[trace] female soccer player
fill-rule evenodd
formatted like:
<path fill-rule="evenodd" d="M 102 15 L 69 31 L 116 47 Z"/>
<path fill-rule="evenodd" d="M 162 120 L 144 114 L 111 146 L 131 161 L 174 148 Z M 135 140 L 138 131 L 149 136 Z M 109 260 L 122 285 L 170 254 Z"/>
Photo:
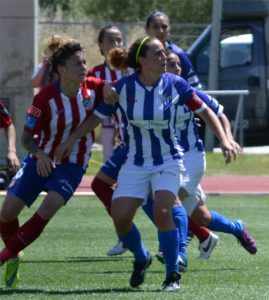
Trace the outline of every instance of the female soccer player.
<path fill-rule="evenodd" d="M 178 122 L 182 124 L 179 133 L 183 142 L 182 145 L 184 152 L 184 166 L 185 168 L 181 174 L 181 187 L 179 195 L 188 214 L 199 224 L 213 230 L 234 235 L 242 246 L 246 250 L 251 254 L 255 254 L 257 250 L 256 242 L 249 234 L 247 229 L 243 222 L 238 220 L 231 220 L 223 216 L 217 212 L 209 211 L 205 204 L 205 195 L 200 185 L 200 181 L 206 169 L 206 163 L 205 152 L 202 140 L 199 138 L 197 125 L 193 113 L 185 106 L 184 113 L 180 114 Z M 217 100 L 200 91 L 197 91 L 198 94 L 216 114 L 219 118 L 227 137 L 234 148 L 236 154 L 242 154 L 242 149 L 234 140 L 232 135 L 229 121 L 223 111 L 223 106 L 219 104 Z M 208 258 L 208 255 L 217 242 L 217 238 L 212 234 L 208 239 L 199 244 L 200 258 Z M 167 53 L 167 70 L 171 72 L 179 74 L 179 67 L 180 61 L 178 56 L 172 52 Z"/>
<path fill-rule="evenodd" d="M 18 267 L 22 257 L 22 250 L 36 240 L 51 219 L 63 205 L 65 205 L 72 196 L 80 182 L 87 166 L 93 141 L 93 131 L 77 141 L 69 155 L 62 160 L 54 164 L 54 153 L 57 146 L 68 138 L 71 132 L 74 131 L 99 102 L 102 96 L 103 81 L 95 78 L 86 78 L 87 70 L 85 60 L 82 53 L 82 46 L 74 40 L 69 40 L 60 47 L 52 56 L 52 70 L 59 75 L 59 81 L 51 84 L 43 89 L 34 97 L 32 106 L 28 109 L 22 141 L 25 148 L 30 154 L 24 160 L 21 168 L 13 179 L 9 187 L 0 212 L 0 231 L 5 247 L 0 253 L 0 266 L 7 262 L 7 267 L 5 275 L 5 282 L 8 287 L 15 287 L 18 281 Z M 47 191 L 47 195 L 33 216 L 21 226 L 19 226 L 18 216 L 25 206 L 30 207 L 42 191 Z M 38 134 L 40 139 L 37 145 L 32 133 Z"/>
<path fill-rule="evenodd" d="M 123 72 L 119 70 L 112 69 L 109 63 L 108 59 L 110 50 L 117 47 L 122 47 L 122 34 L 120 30 L 115 26 L 109 25 L 102 28 L 99 33 L 98 38 L 98 44 L 101 54 L 105 59 L 104 63 L 95 66 L 88 71 L 88 76 L 91 76 L 112 82 L 113 82 L 119 79 L 123 76 L 127 75 L 131 71 L 127 69 Z M 108 118 L 102 122 L 101 129 L 101 141 L 103 148 L 103 160 L 104 162 L 110 158 L 113 152 L 117 137 L 117 133 L 115 128 L 115 124 L 112 118 Z"/>
<path fill-rule="evenodd" d="M 55 153 L 59 160 L 65 153 L 69 153 L 74 141 L 99 124 L 103 117 L 109 116 L 117 109 L 121 110 L 126 130 L 126 140 L 128 148 L 127 160 L 120 171 L 116 188 L 113 195 L 111 214 L 119 237 L 124 244 L 134 255 L 135 259 L 133 272 L 130 281 L 131 287 L 137 287 L 143 283 L 146 271 L 151 263 L 151 257 L 141 241 L 140 233 L 133 223 L 133 219 L 138 208 L 147 197 L 151 189 L 154 200 L 154 217 L 158 232 L 159 242 L 163 250 L 166 269 L 166 275 L 162 290 L 169 291 L 178 291 L 180 288 L 178 268 L 178 232 L 174 224 L 172 216 L 172 208 L 177 200 L 177 196 L 180 185 L 180 171 L 182 164 L 181 148 L 175 135 L 176 121 L 176 112 L 179 107 L 185 104 L 200 115 L 213 130 L 220 141 L 225 156 L 230 160 L 233 154 L 233 149 L 227 139 L 219 121 L 212 111 L 200 100 L 188 83 L 179 77 L 172 74 L 164 73 L 166 66 L 166 59 L 165 50 L 161 42 L 155 38 L 145 37 L 134 42 L 127 53 L 121 57 L 126 65 L 136 70 L 134 74 L 123 78 L 113 85 L 119 95 L 119 102 L 113 107 L 107 105 L 94 111 L 96 113 L 87 119 Z"/>
<path fill-rule="evenodd" d="M 120 30 L 116 26 L 108 25 L 101 29 L 98 36 L 98 44 L 101 55 L 105 57 L 105 62 L 92 68 L 88 71 L 88 75 L 105 80 L 109 82 L 113 82 L 133 72 L 130 68 L 122 70 L 111 68 L 109 60 L 109 51 L 114 48 L 122 48 L 122 35 Z M 103 148 L 103 161 L 106 162 L 110 159 L 113 154 L 114 148 L 118 141 L 120 143 L 119 134 L 117 126 L 118 124 L 115 119 L 111 117 L 102 121 L 101 130 L 101 141 Z M 112 188 L 115 182 L 113 178 L 111 178 L 110 173 L 107 174 L 106 170 L 101 169 L 96 175 L 92 183 L 92 189 L 105 206 L 110 215 L 111 198 L 113 189 Z M 117 241 L 116 245 L 107 251 L 108 256 L 120 255 L 126 251 L 126 249 L 120 241 Z M 122 150 L 116 149 L 117 153 Z"/>
<path fill-rule="evenodd" d="M 179 47 L 172 42 L 168 40 L 170 35 L 171 29 L 169 18 L 164 12 L 159 11 L 155 10 L 146 18 L 145 31 L 149 36 L 158 38 L 162 42 L 165 49 L 170 51 L 176 53 L 180 60 L 181 66 L 181 77 L 188 81 L 190 85 L 194 88 L 199 89 L 201 88 L 201 84 L 198 78 L 190 60 L 184 51 Z"/>
<path fill-rule="evenodd" d="M 199 89 L 201 85 L 197 76 L 189 59 L 183 50 L 170 41 L 168 40 L 171 29 L 169 18 L 164 12 L 158 11 L 154 11 L 147 17 L 145 29 L 150 36 L 157 37 L 163 44 L 166 49 L 176 54 L 180 60 L 181 68 L 181 76 L 189 82 L 192 87 Z M 199 205 L 191 217 L 201 225 L 207 227 L 212 230 L 233 234 L 244 248 L 251 254 L 255 254 L 257 250 L 255 241 L 249 234 L 244 224 L 240 221 L 233 221 L 226 218 L 216 212 L 209 212 L 204 205 Z M 229 129 L 229 122 L 227 118 L 224 114 L 221 114 L 220 119 L 222 124 L 226 126 L 226 132 L 227 136 L 230 136 L 230 142 L 232 142 L 234 148 L 237 153 L 240 153 L 241 149 L 239 145 L 233 141 L 231 133 Z M 212 249 L 209 245 L 214 246 L 216 239 L 209 237 L 208 241 L 205 239 L 205 245 L 199 245 L 200 252 L 200 256 L 207 258 L 207 253 L 204 253 L 203 249 Z M 198 189 L 197 194 L 197 198 L 194 194 L 188 198 L 188 204 L 193 203 L 191 204 L 197 203 L 197 199 L 201 199 L 201 193 Z M 182 194 L 184 190 L 181 190 L 181 197 L 186 196 L 186 193 Z M 193 169 L 192 160 L 188 161 Z"/>

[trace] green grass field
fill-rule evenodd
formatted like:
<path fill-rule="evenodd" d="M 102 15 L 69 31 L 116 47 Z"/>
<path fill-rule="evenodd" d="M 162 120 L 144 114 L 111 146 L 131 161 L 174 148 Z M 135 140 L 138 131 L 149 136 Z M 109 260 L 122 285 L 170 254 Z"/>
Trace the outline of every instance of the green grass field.
<path fill-rule="evenodd" d="M 161 283 L 164 279 L 164 268 L 155 258 L 148 272 L 144 285 L 138 290 L 129 289 L 129 279 L 132 268 L 132 256 L 129 251 L 119 257 L 106 257 L 106 250 L 115 244 L 116 239 L 111 220 L 107 215 L 99 200 L 94 197 L 74 197 L 68 205 L 60 211 L 39 239 L 25 250 L 25 259 L 20 268 L 21 281 L 15 290 L 8 290 L 1 286 L 0 291 L 0 299 L 144 299 L 256 299 L 269 299 L 268 279 L 269 275 L 269 257 L 268 218 L 269 204 L 268 197 L 262 196 L 244 196 L 221 197 L 209 197 L 207 204 L 210 209 L 219 211 L 232 218 L 237 218 L 245 220 L 250 231 L 257 240 L 258 250 L 257 255 L 251 256 L 239 245 L 234 237 L 219 233 L 220 241 L 209 260 L 201 261 L 196 259 L 198 252 L 197 248 L 198 244 L 197 239 L 193 239 L 188 249 L 188 260 L 189 270 L 182 277 L 183 287 L 179 294 L 171 294 L 160 292 Z M 150 221 L 146 218 L 143 212 L 139 210 L 135 220 L 137 225 L 141 231 L 144 243 L 153 255 L 157 249 L 156 232 Z M 39 204 L 42 198 L 39 198 L 33 208 L 24 210 L 21 216 L 21 221 L 25 221 Z M 1 268 L 0 275 L 4 274 L 4 267 Z M 1 203 L 4 197 L 0 197 Z"/>

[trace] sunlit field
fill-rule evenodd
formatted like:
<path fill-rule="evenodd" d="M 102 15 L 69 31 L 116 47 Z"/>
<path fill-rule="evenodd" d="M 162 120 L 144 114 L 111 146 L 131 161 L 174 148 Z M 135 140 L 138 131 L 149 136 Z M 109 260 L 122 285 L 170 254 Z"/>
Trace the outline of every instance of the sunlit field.
<path fill-rule="evenodd" d="M 245 220 L 251 234 L 256 238 L 258 246 L 258 253 L 253 256 L 249 254 L 239 245 L 234 237 L 224 234 L 219 234 L 220 240 L 210 259 L 206 261 L 197 260 L 198 250 L 197 238 L 192 240 L 188 249 L 188 271 L 182 275 L 182 290 L 176 294 L 169 294 L 160 291 L 162 282 L 164 278 L 164 267 L 155 258 L 149 270 L 145 281 L 139 290 L 129 288 L 129 279 L 132 269 L 133 258 L 130 251 L 119 257 L 109 257 L 105 255 L 106 251 L 116 243 L 116 238 L 112 223 L 101 203 L 96 197 L 80 197 L 72 197 L 69 204 L 61 210 L 39 239 L 25 250 L 25 258 L 20 268 L 20 282 L 15 290 L 5 289 L 2 283 L 0 290 L 1 299 L 123 299 L 269 299 L 268 279 L 269 275 L 269 254 L 268 221 L 269 201 L 268 197 L 260 196 L 209 197 L 208 204 L 210 209 L 219 211 L 231 218 Z M 150 252 L 154 255 L 157 249 L 156 230 L 140 209 L 137 215 L 135 221 L 141 232 L 144 243 Z M 21 222 L 25 221 L 34 211 L 41 199 L 40 197 L 32 208 L 24 210 L 21 216 Z M 0 270 L 3 277 L 5 265 Z"/>

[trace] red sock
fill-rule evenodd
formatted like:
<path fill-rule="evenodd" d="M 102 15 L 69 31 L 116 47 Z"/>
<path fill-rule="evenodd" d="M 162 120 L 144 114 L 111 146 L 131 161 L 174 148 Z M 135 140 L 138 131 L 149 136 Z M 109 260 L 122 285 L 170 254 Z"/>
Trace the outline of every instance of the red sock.
<path fill-rule="evenodd" d="M 111 215 L 112 193 L 113 194 L 114 191 L 111 185 L 105 182 L 99 178 L 97 177 L 95 177 L 92 182 L 91 187 L 93 191 L 94 191 L 96 195 L 101 201 L 104 205 L 109 215 Z"/>
<path fill-rule="evenodd" d="M 188 218 L 189 224 L 188 222 L 189 230 L 199 239 L 200 243 L 201 243 L 207 239 L 209 237 L 210 233 L 208 229 L 204 227 L 199 225 L 193 220 L 189 217 Z"/>
<path fill-rule="evenodd" d="M 10 222 L 6 223 L 2 221 L 0 221 L 0 234 L 2 239 L 5 244 L 5 246 L 10 239 L 16 232 L 19 228 L 19 223 L 18 218 L 16 218 Z"/>
<path fill-rule="evenodd" d="M 6 243 L 6 248 L 1 251 L 0 254 L 0 261 L 3 263 L 12 257 L 13 257 L 22 250 L 33 242 L 42 232 L 46 225 L 47 225 L 48 221 L 43 219 L 36 213 L 27 221 L 27 222 L 20 227 L 10 240 Z"/>

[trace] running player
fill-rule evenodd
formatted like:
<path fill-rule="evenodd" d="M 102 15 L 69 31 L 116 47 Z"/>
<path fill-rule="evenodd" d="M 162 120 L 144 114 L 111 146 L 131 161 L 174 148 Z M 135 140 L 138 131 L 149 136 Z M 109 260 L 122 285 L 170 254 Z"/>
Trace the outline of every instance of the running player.
<path fill-rule="evenodd" d="M 186 106 L 180 114 L 180 122 L 181 126 L 179 134 L 180 134 L 184 151 L 184 165 L 185 169 L 181 174 L 181 188 L 179 194 L 188 215 L 192 217 L 197 223 L 207 227 L 212 230 L 228 233 L 234 235 L 242 246 L 251 254 L 255 254 L 257 250 L 256 242 L 249 234 L 247 229 L 242 221 L 228 219 L 217 212 L 212 212 L 208 210 L 205 204 L 205 195 L 199 183 L 205 171 L 206 167 L 205 153 L 202 140 L 199 138 L 197 126 L 194 116 Z M 227 117 L 223 112 L 223 106 L 219 104 L 217 100 L 200 91 L 197 91 L 198 94 L 216 114 L 220 120 L 227 137 L 234 148 L 237 154 L 242 154 L 242 149 L 234 140 L 231 131 L 230 124 Z M 200 254 L 199 258 L 208 258 L 208 255 L 217 242 L 217 238 L 213 235 L 199 245 Z M 172 52 L 167 54 L 167 70 L 179 75 L 179 69 L 180 61 L 178 56 Z"/>
<path fill-rule="evenodd" d="M 200 115 L 210 126 L 216 134 L 221 143 L 221 146 L 228 161 L 230 160 L 234 153 L 230 144 L 226 139 L 225 134 L 218 119 L 213 113 L 194 92 L 188 83 L 179 77 L 172 74 L 164 73 L 166 66 L 166 59 L 165 50 L 161 42 L 155 38 L 146 37 L 136 41 L 130 48 L 126 55 L 122 55 L 122 59 L 127 66 L 137 70 L 134 74 L 123 78 L 113 85 L 119 95 L 119 102 L 113 107 L 107 105 L 102 109 L 95 110 L 95 114 L 86 120 L 82 126 L 71 135 L 69 139 L 58 148 L 56 155 L 59 160 L 65 153 L 69 153 L 74 141 L 99 124 L 103 117 L 108 116 L 117 109 L 121 109 L 123 116 L 123 122 L 127 131 L 126 140 L 128 148 L 127 160 L 120 170 L 118 181 L 113 197 L 111 212 L 118 235 L 123 243 L 135 255 L 134 269 L 130 281 L 131 287 L 137 287 L 143 283 L 146 271 L 151 262 L 151 257 L 142 243 L 139 232 L 132 221 L 137 209 L 147 197 L 152 187 L 154 201 L 154 217 L 157 228 L 160 245 L 163 250 L 166 269 L 166 276 L 163 286 L 164 291 L 178 291 L 180 288 L 178 268 L 178 231 L 175 227 L 172 215 L 172 209 L 177 199 L 178 190 L 180 186 L 179 179 L 181 164 L 181 148 L 174 133 L 177 121 L 175 117 L 178 106 L 186 104 Z"/>
<path fill-rule="evenodd" d="M 28 109 L 22 141 L 25 148 L 30 154 L 24 159 L 21 168 L 13 179 L 9 187 L 0 212 L 0 233 L 5 246 L 0 253 L 0 266 L 7 262 L 5 277 L 5 282 L 8 287 L 15 287 L 18 281 L 18 267 L 22 258 L 22 250 L 36 240 L 51 219 L 63 205 L 65 205 L 72 196 L 80 182 L 87 166 L 94 138 L 93 131 L 77 141 L 69 156 L 55 164 L 53 159 L 55 150 L 59 144 L 67 139 L 70 134 L 85 118 L 99 102 L 102 96 L 103 81 L 95 78 L 86 78 L 87 70 L 85 60 L 82 53 L 82 46 L 74 40 L 69 40 L 60 47 L 52 56 L 52 71 L 57 73 L 60 79 L 41 90 L 34 98 L 32 106 Z M 30 219 L 20 226 L 18 217 L 25 205 L 30 207 L 42 191 L 48 192 L 38 209 Z M 36 133 L 41 137 L 37 145 L 32 133 Z"/>

